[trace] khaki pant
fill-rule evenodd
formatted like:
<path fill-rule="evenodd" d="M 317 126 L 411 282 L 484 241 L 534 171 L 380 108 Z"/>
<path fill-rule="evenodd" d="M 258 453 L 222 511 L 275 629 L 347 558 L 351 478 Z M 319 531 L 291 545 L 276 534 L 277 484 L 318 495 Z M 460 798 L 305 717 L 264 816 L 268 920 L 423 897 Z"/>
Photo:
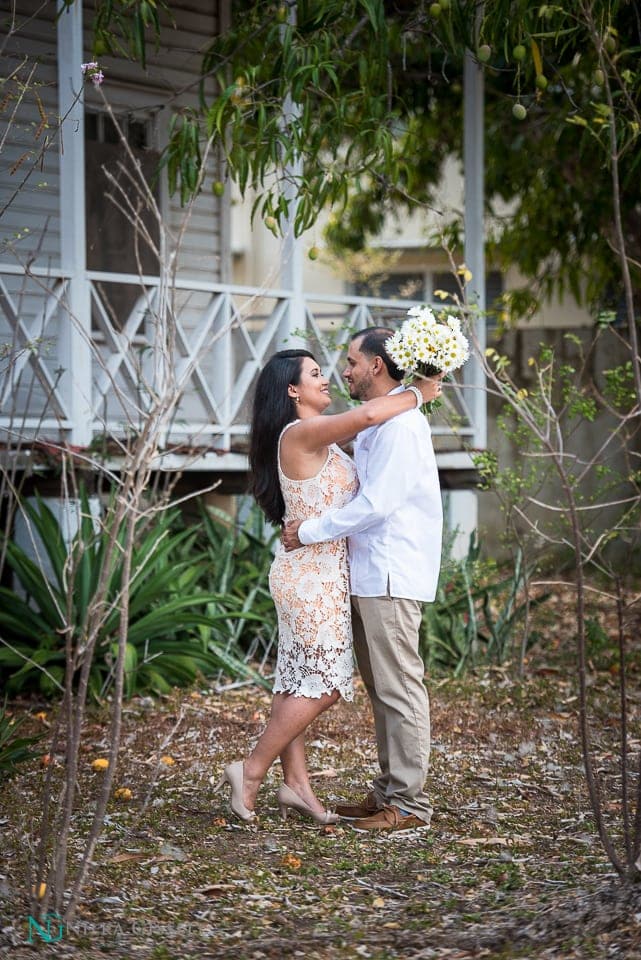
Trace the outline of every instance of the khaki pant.
<path fill-rule="evenodd" d="M 428 695 L 423 680 L 425 667 L 418 651 L 418 633 L 421 617 L 421 605 L 418 601 L 389 597 L 360 597 L 352 596 L 352 618 L 355 654 L 360 673 L 372 703 L 381 773 L 372 785 L 379 804 L 393 804 L 429 823 L 433 811 L 423 787 L 428 771 L 430 748 L 430 720 Z"/>

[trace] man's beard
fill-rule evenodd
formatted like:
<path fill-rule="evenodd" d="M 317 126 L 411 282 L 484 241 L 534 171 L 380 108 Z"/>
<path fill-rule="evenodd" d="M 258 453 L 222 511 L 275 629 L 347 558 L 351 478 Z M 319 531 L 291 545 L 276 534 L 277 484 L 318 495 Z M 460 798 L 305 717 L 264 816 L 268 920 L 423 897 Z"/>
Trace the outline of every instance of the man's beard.
<path fill-rule="evenodd" d="M 357 385 L 353 384 L 350 393 L 350 398 L 359 401 L 365 401 L 368 399 L 369 391 L 371 387 L 371 378 L 362 381 Z"/>

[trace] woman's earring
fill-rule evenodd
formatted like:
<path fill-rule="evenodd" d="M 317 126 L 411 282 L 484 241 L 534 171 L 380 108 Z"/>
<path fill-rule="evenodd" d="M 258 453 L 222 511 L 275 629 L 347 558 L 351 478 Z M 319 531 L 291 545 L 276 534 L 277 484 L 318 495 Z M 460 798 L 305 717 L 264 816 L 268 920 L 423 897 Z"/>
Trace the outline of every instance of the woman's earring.
<path fill-rule="evenodd" d="M 300 403 L 300 397 L 297 395 L 293 397 L 295 403 Z"/>

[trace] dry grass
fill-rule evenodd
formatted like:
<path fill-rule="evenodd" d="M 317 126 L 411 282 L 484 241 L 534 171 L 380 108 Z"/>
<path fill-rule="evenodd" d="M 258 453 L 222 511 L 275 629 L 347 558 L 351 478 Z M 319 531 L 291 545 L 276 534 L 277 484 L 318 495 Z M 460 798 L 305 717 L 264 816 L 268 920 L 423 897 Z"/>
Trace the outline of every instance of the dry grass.
<path fill-rule="evenodd" d="M 54 946 L 27 942 L 29 838 L 38 817 L 42 767 L 34 762 L 2 787 L 4 877 L 0 882 L 3 919 L 0 945 L 18 959 L 39 952 L 62 957 L 221 958 L 305 957 L 326 960 L 405 958 L 635 958 L 641 956 L 641 890 L 619 883 L 595 834 L 582 774 L 572 665 L 557 657 L 553 665 L 533 656 L 528 679 L 516 683 L 501 669 L 479 677 L 430 684 L 434 744 L 429 785 L 435 811 L 432 829 L 415 834 L 378 837 L 357 834 L 348 826 L 320 828 L 293 817 L 285 824 L 278 819 L 274 796 L 279 772 L 275 768 L 260 796 L 259 824 L 243 826 L 230 819 L 225 796 L 213 795 L 209 780 L 229 761 L 243 754 L 266 720 L 270 699 L 252 689 L 217 694 L 203 690 L 182 691 L 163 701 L 134 700 L 126 707 L 125 739 L 115 787 L 131 790 L 131 799 L 113 799 L 92 876 L 75 923 Z M 313 730 L 309 753 L 319 795 L 329 802 L 360 795 L 376 766 L 370 710 L 361 688 L 354 706 L 342 704 L 326 714 Z M 617 823 L 621 809 L 617 767 L 616 674 L 606 663 L 591 676 L 594 743 L 608 817 Z M 106 750 L 106 729 L 97 713 L 86 733 L 81 805 L 74 818 L 78 835 L 85 831 L 101 774 L 90 766 Z M 640 699 L 632 690 L 630 728 L 638 732 Z M 14 705 L 35 715 L 41 704 Z M 32 729 L 50 722 L 31 718 Z M 638 678 L 638 666 L 631 673 L 632 689 Z"/>

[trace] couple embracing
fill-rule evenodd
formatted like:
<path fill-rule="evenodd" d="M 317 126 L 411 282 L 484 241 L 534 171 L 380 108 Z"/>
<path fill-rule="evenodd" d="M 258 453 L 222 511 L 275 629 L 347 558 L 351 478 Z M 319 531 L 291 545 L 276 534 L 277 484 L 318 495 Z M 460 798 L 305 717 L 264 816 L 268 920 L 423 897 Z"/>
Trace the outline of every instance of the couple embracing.
<path fill-rule="evenodd" d="M 323 415 L 330 403 L 329 383 L 310 352 L 287 349 L 274 355 L 260 374 L 255 393 L 250 450 L 253 495 L 270 521 L 284 528 L 270 573 L 270 589 L 278 614 L 279 640 L 270 719 L 249 757 L 226 766 L 219 786 L 230 784 L 232 811 L 245 822 L 254 819 L 257 792 L 271 764 L 280 756 L 284 781 L 276 795 L 282 817 L 291 809 L 326 825 L 345 817 L 360 831 L 398 831 L 429 826 L 432 810 L 424 787 L 430 752 L 429 704 L 418 641 L 422 602 L 434 600 L 441 557 L 442 512 L 438 476 L 429 425 L 418 407 L 441 394 L 440 378 L 424 379 L 404 389 L 402 373 L 386 354 L 385 343 L 393 331 L 376 326 L 356 333 L 350 343 L 344 375 L 351 398 L 364 402 L 343 414 Z M 380 772 L 360 801 L 337 805 L 335 814 L 324 809 L 309 780 L 305 756 L 305 729 L 340 697 L 352 700 L 353 653 L 372 704 Z M 355 437 L 353 462 L 338 446 Z"/>

